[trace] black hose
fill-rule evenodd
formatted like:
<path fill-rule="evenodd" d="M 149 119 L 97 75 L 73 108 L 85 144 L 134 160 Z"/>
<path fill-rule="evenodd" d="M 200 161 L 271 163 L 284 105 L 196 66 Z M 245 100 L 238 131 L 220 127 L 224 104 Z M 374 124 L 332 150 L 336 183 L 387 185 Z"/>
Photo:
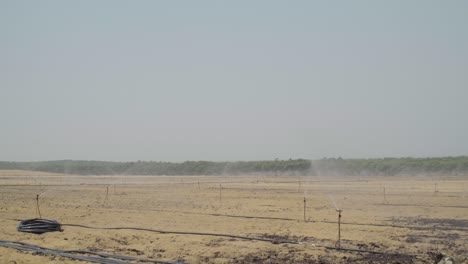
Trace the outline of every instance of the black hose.
<path fill-rule="evenodd" d="M 149 262 L 161 264 L 182 264 L 185 262 L 159 261 L 160 260 L 145 259 L 128 256 L 116 255 L 104 253 L 95 252 L 86 250 L 64 250 L 54 249 L 42 247 L 35 245 L 17 241 L 0 240 L 0 246 L 2 247 L 11 248 L 19 250 L 36 252 L 45 254 L 59 256 L 79 260 L 90 262 L 106 264 L 126 264 L 131 263 L 127 261 L 138 262 Z M 96 255 L 94 256 L 85 256 L 79 254 Z"/>
<path fill-rule="evenodd" d="M 153 232 L 157 233 L 166 234 L 193 235 L 204 236 L 209 236 L 224 237 L 240 239 L 245 240 L 257 241 L 270 242 L 274 244 L 307 244 L 299 241 L 284 240 L 263 238 L 234 235 L 214 233 L 194 232 L 170 231 L 158 230 L 145 228 L 131 227 L 95 227 L 77 224 L 63 224 L 60 226 L 65 226 L 78 227 L 90 229 L 109 230 L 132 230 Z M 388 255 L 409 255 L 407 254 L 396 253 L 377 251 L 367 250 L 347 248 L 340 248 L 325 246 L 320 246 L 314 245 L 315 247 L 324 248 L 330 250 L 345 251 L 366 253 Z M 104 253 L 98 253 L 80 250 L 71 250 L 67 251 L 62 251 L 66 253 L 71 252 L 76 252 L 90 254 L 96 254 L 102 256 L 107 255 Z M 34 220 L 48 220 L 46 219 L 32 219 L 22 221 L 22 222 Z M 57 222 L 53 220 L 49 220 L 47 221 Z M 164 262 L 157 262 L 160 263 L 166 263 Z M 16 220 L 15 218 L 10 220 Z"/>
<path fill-rule="evenodd" d="M 44 219 L 39 218 L 35 218 L 33 219 L 29 219 L 21 221 L 20 222 L 17 227 L 17 231 L 38 234 L 46 233 L 47 232 L 62 231 L 60 223 L 54 220 Z"/>
<path fill-rule="evenodd" d="M 146 228 L 130 227 L 93 227 L 84 225 L 76 224 L 64 224 L 61 226 L 66 226 L 79 227 L 91 229 L 112 230 L 131 230 L 146 231 L 164 234 L 174 234 L 189 235 L 208 236 L 225 237 L 246 240 L 260 241 L 269 242 L 276 244 L 302 244 L 296 241 L 282 240 L 271 239 L 265 238 L 251 237 L 235 235 L 223 234 L 215 233 L 193 232 L 171 231 L 167 231 L 151 229 Z"/>
<path fill-rule="evenodd" d="M 301 244 L 300 242 L 294 241 L 273 239 L 253 237 L 234 235 L 214 233 L 190 232 L 157 230 L 153 229 L 133 227 L 95 227 L 77 224 L 61 224 L 54 220 L 42 219 L 30 219 L 21 221 L 17 228 L 18 231 L 25 232 L 40 234 L 47 232 L 56 231 L 62 231 L 61 226 L 81 227 L 90 229 L 113 230 L 131 230 L 146 231 L 164 234 L 175 234 L 188 235 L 211 236 L 224 237 L 240 239 L 245 240 L 249 240 L 269 242 L 276 244 Z M 16 219 L 10 219 L 13 220 L 18 220 Z"/>
<path fill-rule="evenodd" d="M 133 230 L 154 232 L 164 234 L 180 234 L 189 235 L 212 236 L 225 237 L 241 239 L 246 240 L 257 241 L 270 242 L 274 244 L 287 244 L 306 245 L 307 243 L 296 241 L 286 240 L 270 239 L 266 238 L 250 237 L 234 235 L 223 234 L 213 233 L 191 232 L 171 231 L 165 231 L 152 229 L 132 227 L 93 227 L 84 225 L 76 224 L 63 224 L 63 226 L 69 226 L 86 228 L 91 229 L 116 230 Z M 314 247 L 327 249 L 329 250 L 344 251 L 366 253 L 376 254 L 383 255 L 411 255 L 409 254 L 378 251 L 359 249 L 345 248 L 341 247 L 341 248 L 319 245 L 314 245 Z"/>

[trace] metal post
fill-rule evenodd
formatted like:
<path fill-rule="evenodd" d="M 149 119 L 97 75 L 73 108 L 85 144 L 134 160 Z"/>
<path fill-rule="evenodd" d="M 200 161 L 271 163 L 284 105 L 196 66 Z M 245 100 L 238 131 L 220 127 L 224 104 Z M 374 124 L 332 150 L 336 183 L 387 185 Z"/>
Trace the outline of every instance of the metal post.
<path fill-rule="evenodd" d="M 387 188 L 383 187 L 384 201 L 384 203 L 387 203 L 386 196 L 386 189 Z"/>
<path fill-rule="evenodd" d="M 338 214 L 339 212 L 338 219 L 338 240 L 335 245 L 336 248 L 340 249 L 341 247 L 341 223 L 342 211 L 341 209 L 337 209 Z"/>
<path fill-rule="evenodd" d="M 308 221 L 306 219 L 306 197 L 304 197 L 304 208 L 303 212 L 304 214 L 304 221 Z"/>
<path fill-rule="evenodd" d="M 37 193 L 36 198 L 36 200 L 37 212 L 39 216 L 40 219 L 41 217 L 41 215 L 39 207 L 39 196 Z"/>

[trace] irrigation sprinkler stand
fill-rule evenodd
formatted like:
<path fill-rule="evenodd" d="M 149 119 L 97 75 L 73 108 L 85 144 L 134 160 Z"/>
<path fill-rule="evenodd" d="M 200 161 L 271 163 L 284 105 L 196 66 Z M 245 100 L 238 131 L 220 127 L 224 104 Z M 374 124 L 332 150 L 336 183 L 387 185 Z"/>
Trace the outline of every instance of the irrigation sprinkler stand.
<path fill-rule="evenodd" d="M 342 213 L 342 209 L 339 209 L 335 210 L 339 213 L 338 216 L 338 239 L 336 243 L 335 244 L 335 248 L 340 249 L 341 247 L 341 221 Z"/>
<path fill-rule="evenodd" d="M 386 204 L 387 203 L 386 194 L 386 189 L 387 188 L 383 187 L 384 202 Z"/>
<path fill-rule="evenodd" d="M 219 199 L 221 203 L 222 200 L 222 186 L 220 183 L 219 188 Z"/>
<path fill-rule="evenodd" d="M 41 217 L 41 215 L 39 207 L 39 194 L 37 194 L 36 197 L 36 204 L 37 208 L 36 206 L 37 212 L 37 213 L 39 216 L 40 219 Z"/>
<path fill-rule="evenodd" d="M 106 194 L 105 198 L 104 203 L 108 200 L 109 186 L 107 186 L 106 189 Z"/>
<path fill-rule="evenodd" d="M 306 217 L 306 197 L 304 197 L 304 208 L 303 212 L 304 216 L 304 221 L 307 222 Z"/>

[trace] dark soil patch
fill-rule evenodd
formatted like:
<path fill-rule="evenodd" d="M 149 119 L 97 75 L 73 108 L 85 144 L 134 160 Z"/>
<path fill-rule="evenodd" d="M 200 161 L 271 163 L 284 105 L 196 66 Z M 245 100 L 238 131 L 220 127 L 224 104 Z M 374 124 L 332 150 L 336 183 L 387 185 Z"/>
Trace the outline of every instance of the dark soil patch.
<path fill-rule="evenodd" d="M 306 264 L 316 264 L 318 263 L 325 264 L 334 263 L 332 262 L 319 262 L 319 260 L 310 255 L 306 254 L 298 254 L 294 250 L 286 253 L 281 253 L 274 251 L 263 251 L 265 252 L 260 252 L 248 254 L 244 256 L 234 258 L 230 263 L 235 264 L 282 264 L 280 263 L 289 264 L 297 263 Z"/>
<path fill-rule="evenodd" d="M 429 218 L 407 217 L 400 218 L 392 218 L 389 220 L 393 223 L 405 224 L 413 227 L 410 229 L 425 229 L 428 227 L 435 229 L 439 228 L 443 230 L 453 230 L 468 231 L 468 220 L 462 219 L 450 219 L 444 218 L 440 219 L 434 218 Z"/>
<path fill-rule="evenodd" d="M 359 248 L 357 249 L 365 250 L 369 250 L 378 251 L 383 247 L 373 242 L 370 243 L 358 243 L 355 245 Z"/>
<path fill-rule="evenodd" d="M 406 242 L 410 243 L 423 242 L 432 242 L 435 240 L 448 241 L 452 241 L 460 239 L 460 235 L 456 233 L 445 233 L 447 234 L 432 235 L 416 234 L 408 235 L 406 239 Z"/>
<path fill-rule="evenodd" d="M 292 251 L 286 253 L 282 253 L 274 251 L 266 251 L 264 252 L 253 253 L 244 256 L 235 258 L 229 263 L 234 264 L 244 264 L 248 263 L 261 264 L 278 264 L 282 263 L 289 264 L 295 263 L 306 264 L 324 264 L 347 263 L 381 264 L 412 264 L 416 261 L 414 257 L 409 255 L 363 254 L 358 254 L 357 256 L 349 257 L 345 256 L 341 257 L 330 255 L 323 255 L 315 256 L 305 253 Z"/>
<path fill-rule="evenodd" d="M 415 257 L 410 255 L 401 255 L 373 254 L 365 254 L 365 255 L 355 258 L 350 258 L 345 262 L 343 263 L 353 263 L 374 264 L 411 264 L 415 263 Z"/>
<path fill-rule="evenodd" d="M 416 218 L 416 223 L 426 225 L 436 225 L 452 227 L 467 228 L 468 228 L 468 220 L 460 219 L 442 219 L 424 218 L 418 218 L 417 220 Z"/>
<path fill-rule="evenodd" d="M 287 241 L 302 242 L 306 242 L 317 241 L 312 237 L 299 236 L 291 235 L 293 236 L 285 235 L 265 234 L 257 234 L 252 236 L 256 237 L 270 239 L 274 241 L 273 243 L 275 243 L 275 241 L 279 243 L 282 241 Z"/>

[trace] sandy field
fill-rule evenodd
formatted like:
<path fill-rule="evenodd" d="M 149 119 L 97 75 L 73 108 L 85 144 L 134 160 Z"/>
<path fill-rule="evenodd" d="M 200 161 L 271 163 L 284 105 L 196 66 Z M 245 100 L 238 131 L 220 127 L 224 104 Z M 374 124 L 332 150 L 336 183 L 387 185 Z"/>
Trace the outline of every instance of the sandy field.
<path fill-rule="evenodd" d="M 79 176 L 20 171 L 0 171 L 0 240 L 20 241 L 54 249 L 81 249 L 171 262 L 194 263 L 434 263 L 434 251 L 454 256 L 459 263 L 468 263 L 468 177 L 420 176 L 416 177 L 328 177 L 279 176 Z M 0 263 L 77 263 L 76 260 L 0 247 Z M 54 219 L 64 224 L 63 231 L 46 233 L 39 235 L 16 231 L 19 220 L 37 218 L 36 197 L 38 193 L 41 218 Z M 127 229 L 94 229 L 66 225 L 75 224 L 93 227 L 129 227 L 151 229 L 168 232 L 164 233 Z M 342 209 L 341 250 L 334 249 L 338 236 L 338 215 L 336 208 Z M 266 239 L 271 241 L 251 240 L 221 235 L 230 235 Z M 222 236 L 194 234 L 193 233 L 217 234 Z M 295 243 L 282 243 L 286 240 Z"/>

